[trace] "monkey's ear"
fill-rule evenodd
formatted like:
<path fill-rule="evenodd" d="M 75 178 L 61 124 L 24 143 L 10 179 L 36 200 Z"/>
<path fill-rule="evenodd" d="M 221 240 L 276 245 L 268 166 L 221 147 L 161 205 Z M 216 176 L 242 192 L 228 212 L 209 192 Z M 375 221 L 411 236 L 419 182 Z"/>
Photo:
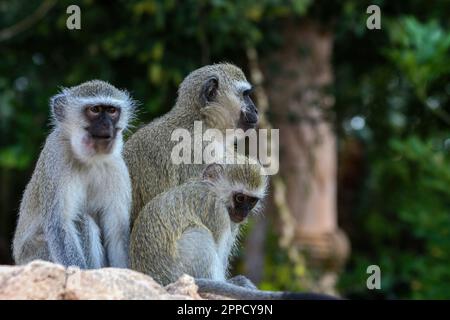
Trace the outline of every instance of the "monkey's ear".
<path fill-rule="evenodd" d="M 202 105 L 204 106 L 209 102 L 213 101 L 216 97 L 219 84 L 218 78 L 215 76 L 213 76 L 206 80 L 202 87 L 201 98 Z"/>
<path fill-rule="evenodd" d="M 204 169 L 203 174 L 203 179 L 205 180 L 216 181 L 221 177 L 222 177 L 224 173 L 224 169 L 222 165 L 217 163 L 213 163 L 211 164 L 210 164 Z"/>
<path fill-rule="evenodd" d="M 51 111 L 53 115 L 56 120 L 61 121 L 64 119 L 64 107 L 67 101 L 66 96 L 62 93 L 51 97 L 50 102 Z"/>

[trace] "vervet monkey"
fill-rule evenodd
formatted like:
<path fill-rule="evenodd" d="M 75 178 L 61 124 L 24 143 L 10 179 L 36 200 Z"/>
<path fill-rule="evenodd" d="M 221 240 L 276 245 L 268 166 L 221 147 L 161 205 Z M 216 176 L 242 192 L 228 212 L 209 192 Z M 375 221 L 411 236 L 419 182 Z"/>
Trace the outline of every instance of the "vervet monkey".
<path fill-rule="evenodd" d="M 146 205 L 137 218 L 131 233 L 130 250 L 131 268 L 149 275 L 161 284 L 166 285 L 175 281 L 184 273 L 193 276 L 201 294 L 212 294 L 241 299 L 336 299 L 330 296 L 311 293 L 295 293 L 260 291 L 245 277 L 239 276 L 227 280 L 229 259 L 235 246 L 240 227 L 246 220 L 249 215 L 253 215 L 261 210 L 263 200 L 267 191 L 267 177 L 262 175 L 260 166 L 247 163 L 242 165 L 230 165 L 210 164 L 204 170 L 200 179 L 192 179 L 157 196 Z"/>
<path fill-rule="evenodd" d="M 119 267 L 128 267 L 129 229 L 129 212 L 131 204 L 131 184 L 127 168 L 121 154 L 123 143 L 122 134 L 133 114 L 135 104 L 127 92 L 118 89 L 105 81 L 93 80 L 71 88 L 65 88 L 58 94 L 51 98 L 50 104 L 54 126 L 40 155 L 30 182 L 26 187 L 20 207 L 18 222 L 13 242 L 13 256 L 17 264 L 23 264 L 35 259 L 41 259 L 61 264 L 65 266 L 77 266 L 81 268 L 98 268 L 106 266 Z"/>
<path fill-rule="evenodd" d="M 199 176 L 207 164 L 173 164 L 171 160 L 171 151 L 178 141 L 171 141 L 171 134 L 176 129 L 184 128 L 193 134 L 195 121 L 202 121 L 203 129 L 215 128 L 223 132 L 227 129 L 240 128 L 244 130 L 256 127 L 258 120 L 258 112 L 250 97 L 250 93 L 252 88 L 241 69 L 231 64 L 214 64 L 195 70 L 184 79 L 179 88 L 176 104 L 171 111 L 142 128 L 132 135 L 125 145 L 124 152 L 124 157 L 129 169 L 132 182 L 133 194 L 133 201 L 131 215 L 132 224 L 143 207 L 157 195 L 185 182 L 190 178 Z"/>
<path fill-rule="evenodd" d="M 265 196 L 267 187 L 267 176 L 261 175 L 260 165 L 247 164 L 233 165 L 210 164 L 206 167 L 199 179 L 193 179 L 183 184 L 158 195 L 145 206 L 137 218 L 131 234 L 130 252 L 131 268 L 150 275 L 159 283 L 166 285 L 177 280 L 181 275 L 186 273 L 196 278 L 210 279 L 220 281 L 226 281 L 228 274 L 228 262 L 238 234 L 240 226 L 247 218 L 260 210 L 262 206 L 261 202 Z"/>

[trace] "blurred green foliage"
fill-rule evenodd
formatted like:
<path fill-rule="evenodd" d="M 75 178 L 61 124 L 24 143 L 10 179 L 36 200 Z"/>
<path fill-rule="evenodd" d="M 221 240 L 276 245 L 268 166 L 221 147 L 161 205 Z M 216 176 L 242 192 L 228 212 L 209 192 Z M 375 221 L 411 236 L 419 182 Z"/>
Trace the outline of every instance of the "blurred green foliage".
<path fill-rule="evenodd" d="M 360 183 L 357 197 L 350 211 L 347 224 L 352 242 L 353 252 L 346 271 L 341 278 L 340 287 L 349 297 L 366 298 L 414 298 L 437 299 L 450 298 L 450 258 L 449 254 L 450 238 L 450 118 L 448 113 L 450 109 L 450 28 L 443 14 L 449 8 L 446 2 L 438 2 L 425 8 L 424 3 L 412 2 L 400 8 L 381 2 L 383 30 L 373 37 L 370 30 L 359 34 L 352 29 L 341 29 L 336 44 L 336 102 L 338 125 L 342 125 L 341 140 L 355 136 L 360 142 L 364 151 L 364 175 Z M 367 278 L 366 267 L 372 264 L 380 265 L 382 290 L 368 291 L 364 284 Z M 348 56 L 347 45 L 339 46 L 353 38 L 351 48 L 367 47 L 359 52 L 360 58 Z M 351 120 L 358 116 L 366 121 L 364 128 L 353 128 Z"/>
<path fill-rule="evenodd" d="M 32 27 L 0 43 L 0 122 L 1 218 L 0 236 L 10 237 L 19 200 L 49 128 L 48 100 L 60 86 L 70 86 L 94 78 L 101 78 L 130 91 L 135 98 L 142 102 L 139 121 L 145 122 L 167 111 L 174 102 L 177 86 L 188 72 L 204 64 L 230 60 L 246 69 L 245 47 L 256 46 L 262 57 L 276 49 L 283 40 L 281 33 L 285 19 L 309 19 L 318 21 L 335 35 L 333 64 L 335 69 L 336 131 L 341 142 L 353 137 L 358 140 L 364 152 L 364 170 L 359 177 L 360 185 L 349 212 L 339 212 L 346 218 L 341 223 L 351 238 L 353 252 L 347 268 L 341 277 L 340 288 L 345 296 L 364 298 L 450 298 L 450 238 L 448 234 L 450 227 L 450 117 L 450 39 L 448 15 L 450 4 L 446 1 L 360 1 L 264 0 L 260 1 L 190 0 L 124 0 L 115 2 L 87 0 L 78 1 L 82 14 L 82 31 L 66 29 L 66 9 L 73 1 L 57 1 L 46 16 Z M 309 271 L 300 266 L 294 268 L 278 246 L 275 234 L 271 234 L 267 242 L 266 269 L 262 287 L 273 289 L 300 289 L 301 285 L 290 280 L 292 274 L 302 277 Z M 0 31 L 31 15 L 43 1 L 0 1 Z M 372 264 L 380 265 L 382 274 L 382 291 L 369 291 L 366 287 L 366 267 Z M 382 30 L 366 30 L 366 7 L 371 4 L 379 4 L 382 15 Z"/>
<path fill-rule="evenodd" d="M 450 72 L 450 67 L 448 57 L 450 46 L 450 36 L 439 24 L 435 19 L 426 23 L 422 23 L 410 16 L 392 22 L 388 24 L 391 40 L 393 47 L 386 50 L 386 54 L 410 82 L 414 87 L 419 98 L 424 101 L 427 96 L 428 87 L 436 80 Z"/>

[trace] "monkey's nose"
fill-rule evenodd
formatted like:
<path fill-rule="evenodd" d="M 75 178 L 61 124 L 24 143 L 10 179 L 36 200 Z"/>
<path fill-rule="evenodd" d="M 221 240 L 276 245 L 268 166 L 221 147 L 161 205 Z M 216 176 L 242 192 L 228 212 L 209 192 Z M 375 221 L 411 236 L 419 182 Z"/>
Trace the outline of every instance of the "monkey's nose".
<path fill-rule="evenodd" d="M 93 124 L 90 128 L 89 132 L 94 139 L 108 139 L 112 138 L 113 134 L 113 130 L 112 126 L 108 123 L 103 122 L 101 123 Z"/>

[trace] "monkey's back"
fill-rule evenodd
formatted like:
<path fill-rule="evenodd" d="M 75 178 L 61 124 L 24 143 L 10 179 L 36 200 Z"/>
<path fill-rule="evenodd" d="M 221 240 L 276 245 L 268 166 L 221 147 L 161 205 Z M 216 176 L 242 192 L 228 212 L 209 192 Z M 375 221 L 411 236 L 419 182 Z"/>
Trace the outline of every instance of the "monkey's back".
<path fill-rule="evenodd" d="M 59 185 L 61 176 L 55 176 L 54 173 L 62 172 L 54 169 L 64 165 L 64 155 L 51 146 L 58 142 L 58 133 L 54 131 L 48 136 L 43 148 L 36 164 L 35 169 L 30 180 L 25 189 L 20 206 L 18 220 L 12 246 L 14 259 L 17 264 L 23 264 L 36 259 L 50 260 L 50 256 L 48 248 L 45 243 L 43 227 L 45 219 L 35 219 L 40 215 L 47 217 L 50 213 L 51 202 L 55 200 L 52 197 Z"/>
<path fill-rule="evenodd" d="M 124 158 L 128 168 L 132 184 L 132 200 L 131 220 L 132 226 L 142 208 L 157 195 L 166 191 L 173 187 L 184 183 L 193 177 L 198 177 L 205 165 L 189 164 L 182 164 L 176 165 L 171 162 L 171 154 L 173 147 L 179 142 L 170 140 L 173 130 L 180 128 L 186 128 L 186 123 L 193 125 L 195 119 L 190 119 L 191 115 L 185 117 L 176 110 L 171 110 L 170 112 L 144 126 L 138 130 L 129 138 L 124 147 Z"/>

